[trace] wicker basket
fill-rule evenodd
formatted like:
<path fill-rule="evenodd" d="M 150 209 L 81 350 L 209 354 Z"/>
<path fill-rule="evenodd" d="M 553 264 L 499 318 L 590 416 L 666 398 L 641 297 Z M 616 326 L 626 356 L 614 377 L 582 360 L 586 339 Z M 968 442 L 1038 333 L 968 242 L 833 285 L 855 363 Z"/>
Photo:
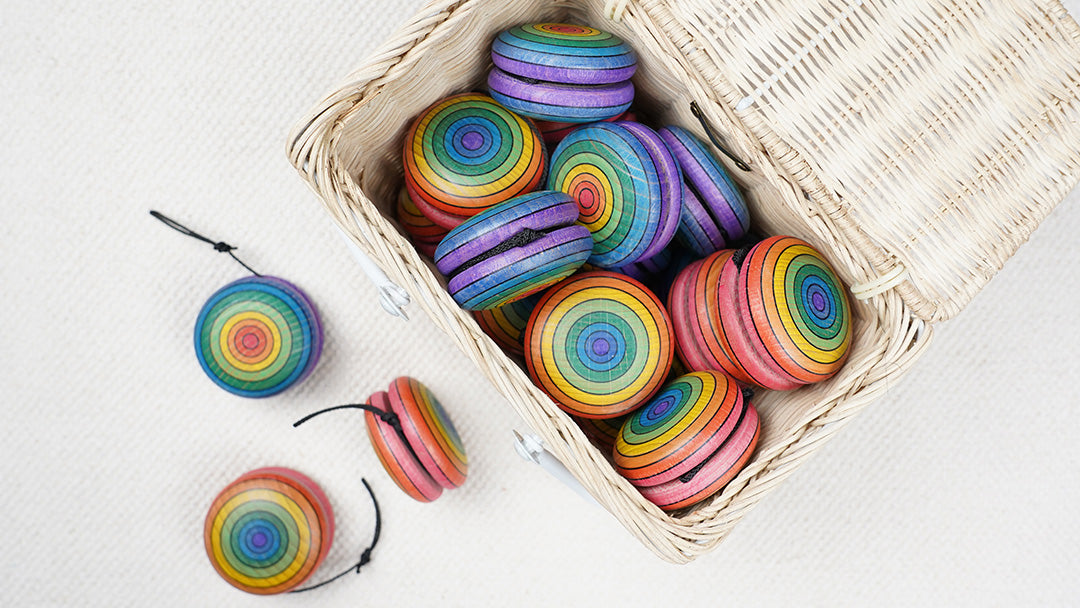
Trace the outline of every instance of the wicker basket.
<path fill-rule="evenodd" d="M 289 140 L 289 157 L 342 229 L 469 355 L 576 478 L 641 541 L 669 562 L 687 562 L 714 547 L 753 505 L 864 407 L 891 387 L 928 346 L 932 324 L 957 313 L 1080 178 L 1080 31 L 1057 0 L 756 0 L 603 2 L 599 0 L 446 0 L 430 4 L 298 124 Z M 822 250 L 859 299 L 854 300 L 854 338 L 847 365 L 830 381 L 791 392 L 762 394 L 757 400 L 764 430 L 754 459 L 723 492 L 687 511 L 669 515 L 643 499 L 578 428 L 451 300 L 438 273 L 410 246 L 392 219 L 392 203 L 402 183 L 401 150 L 406 125 L 426 106 L 451 93 L 481 88 L 489 67 L 490 39 L 503 28 L 529 21 L 569 21 L 595 25 L 623 37 L 638 51 L 637 102 L 656 123 L 678 123 L 704 136 L 688 107 L 695 100 L 729 147 L 753 168 L 749 173 L 729 167 L 750 201 L 755 224 L 765 233 L 798 235 Z"/>

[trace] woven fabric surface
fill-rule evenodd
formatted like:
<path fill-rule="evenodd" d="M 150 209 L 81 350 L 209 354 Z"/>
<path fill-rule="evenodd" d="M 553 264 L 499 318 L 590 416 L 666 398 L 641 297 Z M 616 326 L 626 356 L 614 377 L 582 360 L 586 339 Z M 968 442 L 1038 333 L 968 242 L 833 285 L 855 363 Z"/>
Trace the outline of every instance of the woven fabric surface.
<path fill-rule="evenodd" d="M 717 550 L 684 567 L 661 562 L 610 518 L 513 453 L 510 431 L 522 425 L 489 382 L 416 310 L 408 323 L 387 316 L 327 217 L 284 156 L 285 133 L 306 110 L 421 6 L 417 1 L 327 2 L 203 4 L 159 7 L 48 2 L 7 7 L 0 25 L 3 47 L 0 145 L 3 203 L 0 276 L 5 322 L 0 327 L 0 394 L 6 419 L 0 430 L 3 532 L 10 548 L 0 562 L 9 579 L 0 591 L 1 605 L 342 605 L 583 605 L 612 600 L 629 605 L 749 605 L 1074 604 L 1080 602 L 1080 526 L 1070 508 L 1080 496 L 1080 419 L 1074 398 L 1080 327 L 1072 317 L 1080 289 L 1075 236 L 1080 229 L 1080 192 L 1074 192 L 961 315 L 937 328 L 934 344 L 912 372 L 756 508 Z M 339 527 L 332 551 L 313 582 L 347 567 L 369 541 L 374 516 L 359 477 L 370 481 L 384 510 L 383 536 L 369 566 L 324 590 L 273 600 L 250 597 L 220 581 L 202 550 L 202 520 L 215 494 L 240 474 L 263 465 L 296 467 L 320 483 L 333 503 Z M 322 362 L 304 383 L 276 397 L 252 401 L 225 393 L 206 378 L 195 359 L 191 334 L 200 306 L 217 289 L 245 272 L 227 257 L 165 228 L 147 214 L 155 208 L 232 245 L 250 266 L 299 284 L 318 306 L 327 331 Z M 470 479 L 429 506 L 414 502 L 393 486 L 370 449 L 360 415 L 318 419 L 295 430 L 290 423 L 315 409 L 364 399 L 399 375 L 413 375 L 429 385 L 452 415 L 470 454 Z M 1078 15 L 1080 0 L 1065 5 Z"/>

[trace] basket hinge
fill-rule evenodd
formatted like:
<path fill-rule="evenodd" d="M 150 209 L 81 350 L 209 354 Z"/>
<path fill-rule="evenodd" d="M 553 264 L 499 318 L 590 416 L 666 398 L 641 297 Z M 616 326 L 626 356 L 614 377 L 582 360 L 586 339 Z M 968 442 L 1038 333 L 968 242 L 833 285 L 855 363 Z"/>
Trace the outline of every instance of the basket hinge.
<path fill-rule="evenodd" d="M 866 300 L 883 293 L 895 287 L 906 280 L 909 274 L 907 268 L 902 264 L 897 262 L 893 269 L 886 273 L 868 282 L 856 284 L 851 287 L 851 292 L 857 300 Z"/>

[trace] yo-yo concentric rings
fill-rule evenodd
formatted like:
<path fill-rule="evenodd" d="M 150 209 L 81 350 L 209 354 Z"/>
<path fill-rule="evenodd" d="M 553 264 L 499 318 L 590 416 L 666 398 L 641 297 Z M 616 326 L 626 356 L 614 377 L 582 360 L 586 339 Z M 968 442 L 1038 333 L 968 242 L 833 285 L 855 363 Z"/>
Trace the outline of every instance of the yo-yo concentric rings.
<path fill-rule="evenodd" d="M 245 397 L 266 397 L 282 391 L 306 377 L 314 368 L 320 355 L 323 339 L 321 324 L 314 305 L 295 285 L 275 277 L 264 276 L 243 278 L 227 285 L 212 295 L 202 308 L 195 324 L 194 340 L 196 353 L 201 367 L 214 382 L 226 390 Z"/>
<path fill-rule="evenodd" d="M 594 244 L 589 263 L 606 268 L 617 268 L 657 254 L 669 242 L 678 220 L 682 188 L 677 165 L 662 143 L 657 147 L 650 137 L 642 137 L 648 127 L 626 127 L 634 123 L 594 123 L 573 131 L 560 144 L 553 155 L 548 182 L 549 189 L 565 191 L 578 202 L 580 221 L 592 233 Z"/>
<path fill-rule="evenodd" d="M 650 486 L 668 482 L 690 471 L 715 452 L 734 430 L 744 407 L 742 395 L 736 384 L 723 373 L 714 371 L 698 371 L 680 377 L 665 385 L 654 398 L 627 418 L 616 441 L 613 460 L 619 473 L 638 486 Z"/>
<path fill-rule="evenodd" d="M 412 498 L 420 502 L 432 502 L 442 494 L 442 486 L 434 480 L 408 446 L 407 441 L 389 424 L 370 411 L 364 413 L 368 435 L 374 450 L 381 464 L 396 485 Z M 378 391 L 370 397 L 369 404 L 383 411 L 393 411 L 386 391 Z"/>
<path fill-rule="evenodd" d="M 688 481 L 678 478 L 663 484 L 638 488 L 643 497 L 667 512 L 691 506 L 717 493 L 741 472 L 749 461 L 757 445 L 760 435 L 760 421 L 758 413 L 752 404 L 745 403 L 742 416 L 733 432 L 716 452 L 707 459 Z"/>
<path fill-rule="evenodd" d="M 598 271 L 576 275 L 548 290 L 534 311 L 526 332 L 526 362 L 532 380 L 569 414 L 589 418 L 612 418 L 628 412 L 649 399 L 665 380 L 672 361 L 671 326 L 667 314 L 654 295 L 637 281 L 612 272 Z"/>
<path fill-rule="evenodd" d="M 635 73 L 637 58 L 630 46 L 614 35 L 591 27 L 559 23 L 539 23 L 521 25 L 502 32 L 496 37 L 492 47 L 492 60 L 495 65 L 506 72 L 543 81 L 584 84 L 614 83 L 627 80 Z"/>
<path fill-rule="evenodd" d="M 520 115 L 540 120 L 571 123 L 584 123 L 607 120 L 628 110 L 634 98 L 634 86 L 630 80 L 609 84 L 583 85 L 554 83 L 527 78 L 507 73 L 494 67 L 487 77 L 488 90 L 493 99 Z"/>
<path fill-rule="evenodd" d="M 679 229 L 684 243 L 702 257 L 730 245 L 744 236 L 749 227 L 749 211 L 742 196 L 727 172 L 703 142 L 686 130 L 677 126 L 668 126 L 659 130 L 659 135 L 677 160 L 684 176 L 685 185 L 693 196 L 685 203 Z"/>
<path fill-rule="evenodd" d="M 481 329 L 506 351 L 520 355 L 524 354 L 524 336 L 528 320 L 539 299 L 539 295 L 534 295 L 514 301 L 497 308 L 486 310 L 474 311 L 473 315 Z"/>
<path fill-rule="evenodd" d="M 486 95 L 467 93 L 447 98 L 428 108 L 414 122 L 405 137 L 404 156 L 405 181 L 410 195 L 425 217 L 446 228 L 453 228 L 467 218 L 503 201 L 533 190 L 540 185 L 546 168 L 546 150 L 537 130 L 529 120 L 512 112 Z"/>
<path fill-rule="evenodd" d="M 303 583 L 318 567 L 329 551 L 333 539 L 334 521 L 331 506 L 325 495 L 311 479 L 294 470 L 282 468 L 265 468 L 249 472 L 226 487 L 216 498 L 209 509 L 204 526 L 205 547 L 212 565 L 225 580 L 239 589 L 256 594 L 271 594 L 285 592 Z"/>
<path fill-rule="evenodd" d="M 458 487 L 464 483 L 468 472 L 468 459 L 461 439 L 451 420 L 435 396 L 418 380 L 408 377 L 399 377 L 389 386 L 388 397 L 391 408 L 399 416 L 405 435 L 424 468 L 441 487 L 449 489 Z"/>
<path fill-rule="evenodd" d="M 815 382 L 829 378 L 840 368 L 847 356 L 850 340 L 851 310 L 842 284 L 825 259 L 805 241 L 789 236 L 776 236 L 763 240 L 751 249 L 739 271 L 739 308 L 751 342 L 768 361 L 794 381 L 803 384 Z"/>

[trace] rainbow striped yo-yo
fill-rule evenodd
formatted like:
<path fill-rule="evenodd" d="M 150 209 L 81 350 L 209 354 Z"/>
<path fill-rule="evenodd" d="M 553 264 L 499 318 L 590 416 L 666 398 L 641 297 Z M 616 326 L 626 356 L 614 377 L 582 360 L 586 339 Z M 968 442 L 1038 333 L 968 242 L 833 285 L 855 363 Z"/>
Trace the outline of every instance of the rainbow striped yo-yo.
<path fill-rule="evenodd" d="M 581 127 L 582 123 L 552 122 L 538 119 L 533 121 L 540 132 L 545 144 L 551 149 L 558 145 L 562 140 L 567 135 L 574 130 Z M 628 121 L 638 121 L 635 112 L 628 111 L 616 116 L 605 120 L 605 122 Z"/>
<path fill-rule="evenodd" d="M 273 467 L 258 469 L 245 474 L 227 486 L 213 501 L 205 519 L 204 540 L 207 553 L 213 567 L 228 582 L 239 589 L 256 594 L 274 594 L 288 591 L 300 585 L 314 573 L 329 552 L 334 534 L 334 520 L 332 508 L 325 494 L 309 477 L 292 469 Z"/>
<path fill-rule="evenodd" d="M 669 383 L 648 403 L 630 415 L 624 423 L 614 446 L 614 461 L 616 470 L 638 488 L 646 499 L 666 510 L 675 510 L 692 505 L 712 495 L 733 479 L 749 460 L 758 440 L 760 426 L 756 410 L 744 397 L 735 382 L 722 373 L 714 371 L 698 371 L 679 377 Z"/>
<path fill-rule="evenodd" d="M 755 384 L 754 380 L 733 355 L 727 335 L 740 327 L 736 325 L 737 318 L 731 315 L 721 317 L 719 313 L 721 293 L 720 286 L 720 276 L 724 266 L 734 254 L 734 250 L 722 250 L 692 262 L 679 272 L 670 288 L 667 302 L 673 325 L 678 358 L 691 370 L 721 370 L 744 385 Z"/>
<path fill-rule="evenodd" d="M 489 74 L 488 83 L 490 93 L 496 100 L 522 115 L 544 120 L 568 123 L 584 123 L 605 120 L 617 116 L 628 109 L 634 97 L 634 87 L 630 80 L 636 69 L 637 57 L 629 45 L 610 33 L 586 26 L 557 23 L 538 23 L 517 26 L 500 33 L 493 43 L 491 57 L 495 66 Z"/>
<path fill-rule="evenodd" d="M 547 393 L 566 413 L 585 418 L 612 418 L 625 414 L 649 399 L 662 385 L 671 367 L 673 355 L 671 322 L 659 301 L 649 290 L 636 280 L 608 271 L 579 273 L 545 292 L 530 318 L 526 333 L 526 364 L 533 382 Z"/>
<path fill-rule="evenodd" d="M 489 92 L 495 100 L 523 116 L 550 121 L 570 123 L 586 123 L 605 120 L 625 112 L 634 100 L 634 87 L 630 81 L 600 85 L 579 85 L 542 82 L 504 72 L 496 67 L 489 74 L 487 83 Z"/>
<path fill-rule="evenodd" d="M 447 98 L 429 107 L 416 118 L 406 135 L 403 153 L 405 184 L 412 199 L 423 214 L 439 225 L 449 229 L 487 208 L 540 187 L 548 157 L 542 139 L 531 121 L 513 112 L 486 95 L 467 93 Z"/>
<path fill-rule="evenodd" d="M 395 209 L 395 214 L 404 231 L 408 234 L 418 251 L 433 258 L 436 247 L 449 231 L 448 229 L 435 223 L 425 216 L 410 196 L 407 188 L 403 187 L 399 192 Z"/>
<path fill-rule="evenodd" d="M 216 384 L 228 391 L 244 397 L 265 397 L 279 393 L 308 376 L 314 368 L 320 356 L 323 340 L 322 326 L 314 305 L 301 290 L 286 280 L 268 276 L 253 276 L 237 280 L 216 291 L 203 306 L 196 320 L 194 335 L 195 350 L 201 367 Z"/>
<path fill-rule="evenodd" d="M 437 247 L 434 259 L 437 267 L 448 279 L 448 291 L 459 305 L 468 310 L 482 310 L 498 307 L 536 292 L 568 276 L 578 269 L 590 255 L 594 243 L 589 231 L 578 223 L 578 205 L 563 192 L 538 191 L 517 197 L 474 216 L 451 231 Z"/>
<path fill-rule="evenodd" d="M 516 26 L 500 33 L 493 42 L 491 55 L 494 65 L 507 72 L 542 81 L 581 84 L 608 84 L 629 80 L 636 70 L 637 58 L 631 47 L 615 35 L 587 26 L 559 23 L 535 23 Z"/>
<path fill-rule="evenodd" d="M 524 350 L 524 337 L 529 318 L 539 299 L 539 295 L 534 294 L 493 309 L 474 311 L 473 315 L 482 331 L 489 336 L 502 348 L 507 352 L 523 356 Z"/>
<path fill-rule="evenodd" d="M 734 255 L 724 264 L 719 281 L 718 312 L 722 319 L 731 359 L 736 360 L 756 384 L 766 388 L 784 390 L 828 379 L 839 370 L 847 357 L 851 340 L 851 309 L 842 283 L 824 257 L 805 241 L 791 236 L 775 236 L 756 243 L 741 260 L 741 252 Z"/>
<path fill-rule="evenodd" d="M 670 242 L 678 226 L 682 200 L 683 185 L 677 162 L 655 131 L 639 123 L 616 122 L 587 125 L 567 135 L 553 153 L 548 181 L 548 188 L 569 193 L 578 203 L 581 223 L 592 233 L 594 243 L 590 263 L 603 268 L 616 268 L 656 256 Z"/>
<path fill-rule="evenodd" d="M 468 459 L 460 436 L 441 404 L 430 390 L 416 379 L 408 377 L 399 377 L 392 382 L 388 391 L 378 391 L 370 397 L 368 404 L 383 412 L 391 412 L 400 426 L 400 432 L 390 421 L 369 410 L 365 412 L 368 435 L 379 460 L 394 482 L 409 496 L 421 502 L 430 502 L 439 497 L 444 489 L 456 488 L 463 484 L 468 472 Z"/>
<path fill-rule="evenodd" d="M 746 234 L 750 220 L 748 208 L 738 189 L 727 172 L 703 142 L 686 130 L 677 126 L 667 126 L 657 132 L 677 160 L 683 175 L 685 188 L 679 226 L 677 234 L 679 241 L 699 256 L 704 256 L 732 245 Z"/>

